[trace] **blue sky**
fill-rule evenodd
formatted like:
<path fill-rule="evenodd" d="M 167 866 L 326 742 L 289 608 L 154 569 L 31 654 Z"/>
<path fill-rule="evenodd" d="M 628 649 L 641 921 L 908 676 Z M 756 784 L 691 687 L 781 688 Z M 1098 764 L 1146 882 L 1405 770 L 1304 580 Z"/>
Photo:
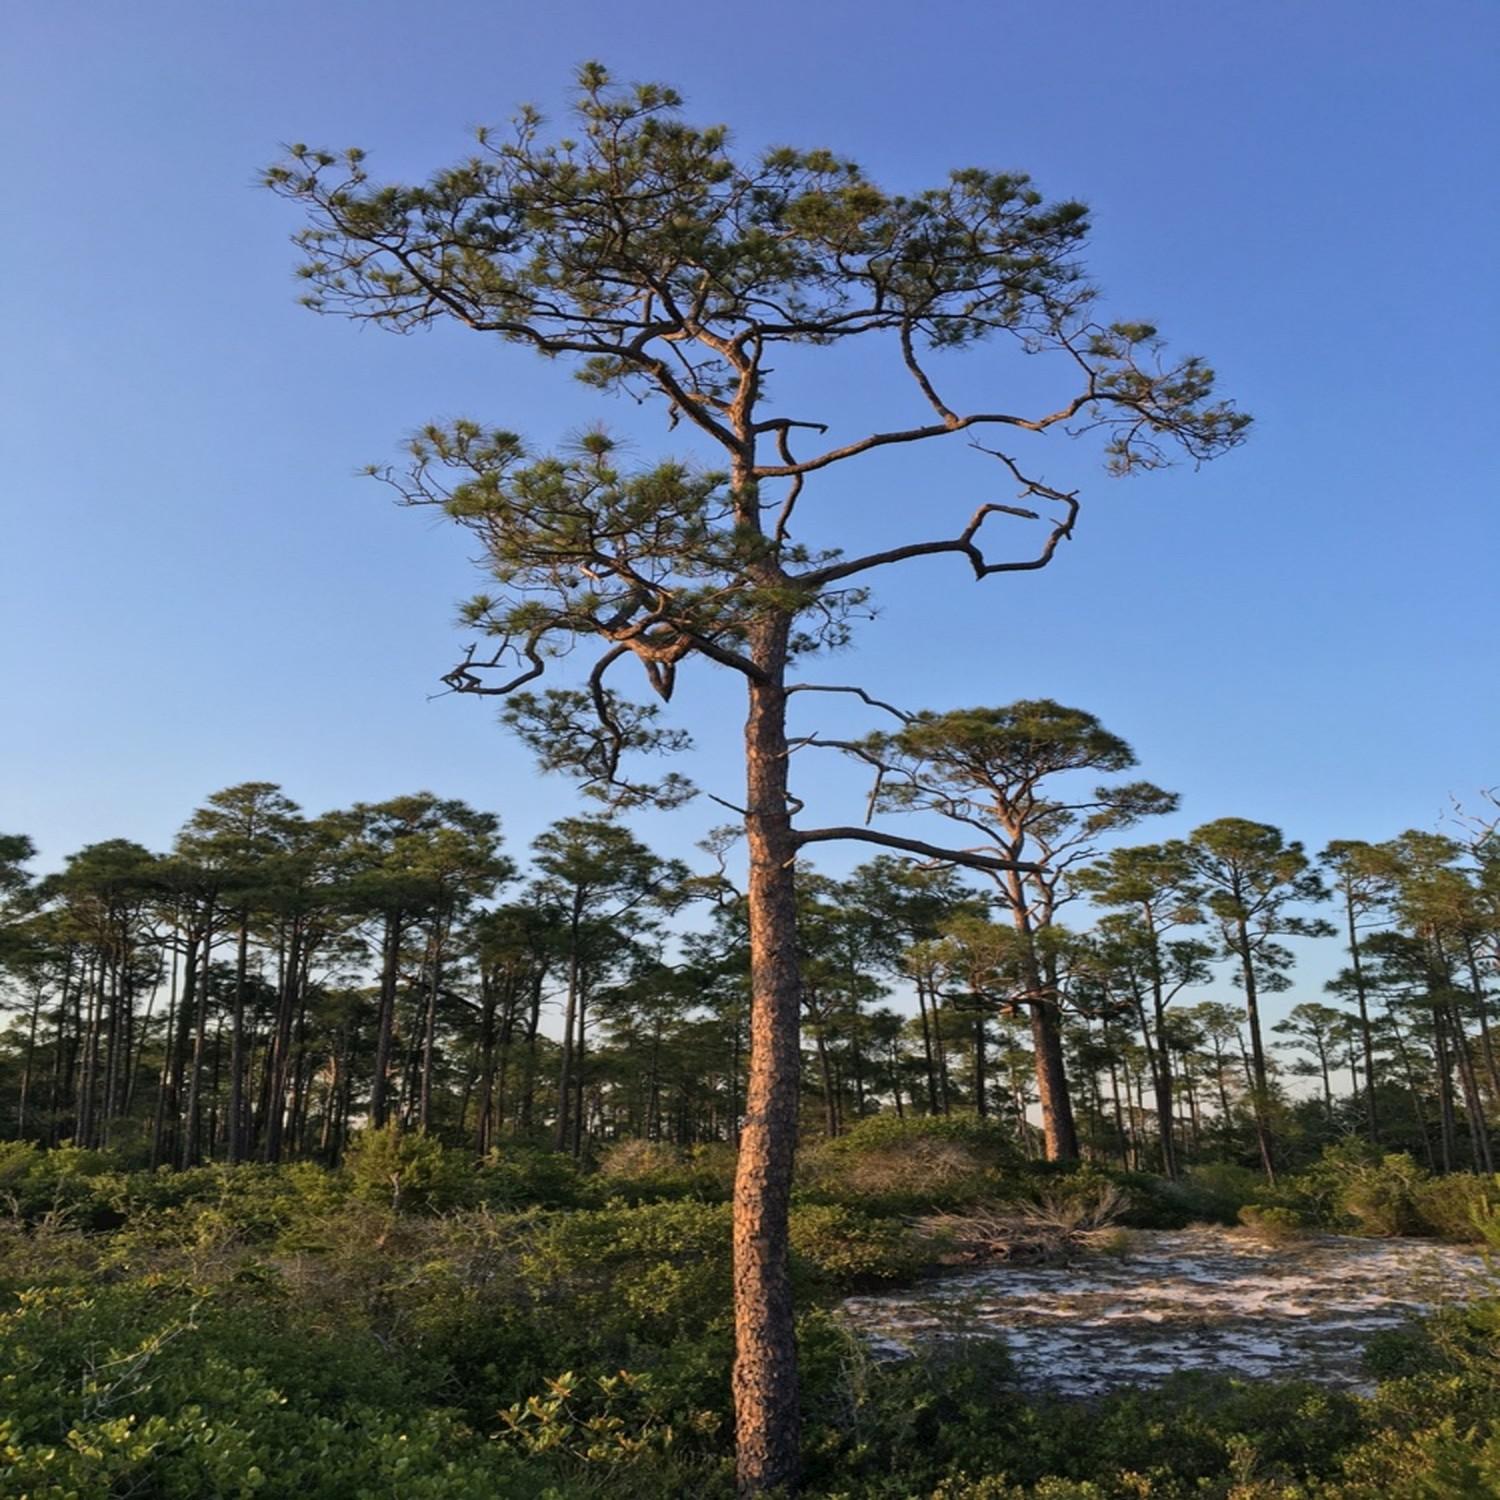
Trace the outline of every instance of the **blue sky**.
<path fill-rule="evenodd" d="M 914 707 L 1050 696 L 1094 710 L 1139 750 L 1143 774 L 1184 794 L 1174 833 L 1227 813 L 1278 823 L 1309 845 L 1433 824 L 1449 798 L 1500 781 L 1492 648 L 1498 622 L 1494 378 L 1498 9 L 1486 0 L 1079 4 L 762 3 L 749 13 L 680 4 L 336 3 L 16 3 L 8 7 L 0 99 L 7 202 L 0 256 L 6 355 L 0 370 L 5 514 L 0 544 L 0 826 L 33 834 L 49 866 L 86 841 L 124 835 L 161 848 L 205 793 L 246 778 L 277 780 L 310 810 L 426 787 L 500 811 L 517 847 L 576 803 L 566 785 L 539 780 L 482 701 L 427 697 L 457 648 L 451 605 L 473 585 L 463 539 L 355 476 L 426 419 L 469 413 L 547 441 L 602 415 L 651 453 L 681 441 L 517 351 L 456 330 L 402 338 L 311 315 L 295 306 L 293 212 L 255 185 L 282 141 L 366 147 L 375 176 L 415 177 L 466 153 L 469 130 L 531 99 L 558 115 L 575 63 L 597 55 L 623 76 L 676 83 L 697 120 L 728 120 L 746 151 L 777 142 L 835 146 L 895 189 L 920 189 L 959 164 L 1026 169 L 1049 195 L 1083 197 L 1095 211 L 1089 263 L 1117 314 L 1155 319 L 1177 347 L 1205 353 L 1258 424 L 1249 446 L 1208 468 L 1112 482 L 1050 438 L 1045 473 L 1087 486 L 1079 537 L 1045 574 L 973 584 L 953 564 L 925 563 L 881 587 L 882 615 L 823 676 L 867 683 Z M 873 462 L 804 501 L 828 536 L 924 535 L 998 493 L 992 472 L 963 448 Z M 696 779 L 734 797 L 737 687 L 701 672 L 682 694 L 681 721 L 700 733 Z M 836 428 L 852 432 L 907 398 L 864 363 L 837 362 L 816 387 Z M 862 792 L 831 764 L 798 776 L 816 817 L 843 820 Z M 701 805 L 641 830 L 679 852 L 722 815 Z M 961 377 L 978 391 L 1016 376 L 977 354 Z M 824 704 L 803 727 L 847 730 L 856 720 Z"/>

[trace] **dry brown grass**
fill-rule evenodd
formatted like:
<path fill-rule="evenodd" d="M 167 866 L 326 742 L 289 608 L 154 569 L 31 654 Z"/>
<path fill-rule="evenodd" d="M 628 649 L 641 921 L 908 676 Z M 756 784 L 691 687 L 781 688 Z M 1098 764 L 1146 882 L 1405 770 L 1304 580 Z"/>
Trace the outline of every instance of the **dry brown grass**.
<path fill-rule="evenodd" d="M 930 1138 L 918 1138 L 896 1149 L 866 1151 L 828 1164 L 843 1186 L 861 1194 L 910 1194 L 948 1185 L 981 1172 L 984 1166 L 973 1151 L 960 1142 Z"/>
<path fill-rule="evenodd" d="M 923 1221 L 923 1230 L 953 1246 L 960 1255 L 970 1259 L 1035 1260 L 1058 1258 L 1078 1249 L 1105 1247 L 1113 1226 L 1129 1205 L 1128 1195 L 1114 1184 L 1106 1184 L 1085 1195 L 1042 1195 L 1038 1201 L 982 1205 L 968 1211 L 933 1215 Z"/>

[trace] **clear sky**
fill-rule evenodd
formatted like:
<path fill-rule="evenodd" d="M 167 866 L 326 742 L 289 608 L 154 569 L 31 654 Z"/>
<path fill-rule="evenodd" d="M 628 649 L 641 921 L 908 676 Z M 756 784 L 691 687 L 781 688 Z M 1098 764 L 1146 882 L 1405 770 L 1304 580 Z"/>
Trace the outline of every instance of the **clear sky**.
<path fill-rule="evenodd" d="M 625 77 L 677 84 L 696 119 L 729 121 L 741 145 L 829 144 L 896 189 L 921 189 L 958 164 L 1026 169 L 1049 195 L 1084 197 L 1096 217 L 1089 262 L 1117 314 L 1155 319 L 1178 347 L 1205 353 L 1258 424 L 1248 447 L 1206 468 L 1111 482 L 1047 439 L 1047 476 L 1087 485 L 1079 537 L 1045 574 L 973 584 L 954 563 L 924 564 L 882 587 L 883 614 L 826 675 L 865 682 L 909 706 L 999 702 L 1042 694 L 1091 709 L 1138 748 L 1144 775 L 1184 793 L 1183 813 L 1155 837 L 1228 813 L 1278 823 L 1309 845 L 1433 825 L 1449 798 L 1500 781 L 1495 395 L 1499 7 L 1490 0 L 1214 0 L 976 4 L 766 0 L 752 8 L 636 2 L 145 0 L 132 5 L 10 0 L 0 67 L 3 527 L 0 531 L 0 828 L 32 833 L 49 867 L 85 842 L 121 835 L 161 848 L 205 793 L 247 778 L 276 780 L 310 811 L 425 787 L 501 812 L 516 848 L 576 803 L 567 785 L 539 780 L 480 699 L 427 698 L 458 647 L 451 605 L 473 585 L 463 539 L 355 475 L 426 419 L 468 413 L 548 441 L 602 414 L 655 452 L 654 417 L 602 399 L 524 353 L 458 330 L 404 338 L 315 317 L 295 306 L 293 212 L 256 185 L 282 141 L 366 147 L 375 176 L 419 176 L 466 153 L 470 126 L 504 121 L 522 99 L 559 114 L 573 65 L 596 55 Z M 961 449 L 876 463 L 805 502 L 828 535 L 927 535 L 1000 491 L 989 467 Z M 682 692 L 681 721 L 701 732 L 695 778 L 734 797 L 737 690 L 701 671 Z M 817 387 L 840 430 L 905 407 L 866 366 L 845 362 Z M 844 819 L 858 792 L 830 766 L 799 775 L 815 814 Z M 680 852 L 722 813 L 699 804 L 641 831 Z M 1014 375 L 975 354 L 964 378 L 983 390 Z M 854 721 L 825 703 L 804 727 L 848 728 Z"/>

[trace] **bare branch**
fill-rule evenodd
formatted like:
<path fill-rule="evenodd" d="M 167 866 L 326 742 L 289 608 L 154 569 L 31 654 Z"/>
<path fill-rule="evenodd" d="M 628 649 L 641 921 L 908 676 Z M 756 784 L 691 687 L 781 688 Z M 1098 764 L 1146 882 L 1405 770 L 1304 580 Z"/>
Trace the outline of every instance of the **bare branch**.
<path fill-rule="evenodd" d="M 509 641 L 504 642 L 488 661 L 474 661 L 475 644 L 471 644 L 467 649 L 465 659 L 441 679 L 455 692 L 483 695 L 505 695 L 544 674 L 545 665 L 537 649 L 539 637 L 533 634 L 524 647 L 517 647 Z M 527 670 L 499 686 L 487 686 L 477 671 L 499 668 L 508 654 L 526 658 L 530 664 Z"/>
<path fill-rule="evenodd" d="M 760 478 L 783 477 L 809 473 L 863 453 L 886 446 L 920 441 L 980 426 L 1009 426 L 1032 432 L 1043 432 L 1054 426 L 1069 420 L 1096 398 L 1091 391 L 1077 397 L 1056 411 L 1039 418 L 1030 418 L 1004 413 L 979 413 L 902 430 L 877 433 L 825 452 L 813 458 L 790 464 L 757 466 L 756 474 Z"/>
<path fill-rule="evenodd" d="M 854 826 L 795 831 L 793 837 L 798 847 L 812 843 L 849 839 L 870 843 L 911 853 L 945 864 L 952 864 L 992 872 L 1032 872 L 1040 868 L 1033 863 L 1005 859 L 984 854 L 976 850 L 945 848 L 921 841 Z"/>
<path fill-rule="evenodd" d="M 854 695 L 871 706 L 878 708 L 891 714 L 903 723 L 909 722 L 912 715 L 881 700 L 875 699 L 865 689 L 855 686 L 810 684 L 811 683 L 799 683 L 789 687 L 785 692 L 788 697 L 795 693 L 804 692 L 816 692 Z"/>
<path fill-rule="evenodd" d="M 1056 496 L 1066 507 L 1066 514 L 1055 522 L 1040 552 L 1033 558 L 1015 561 L 989 562 L 974 538 L 990 515 L 1003 514 L 1031 520 L 1041 519 L 1038 513 L 1024 508 L 992 502 L 980 506 L 958 538 L 914 543 L 843 561 L 797 576 L 797 583 L 817 587 L 862 572 L 918 557 L 954 553 L 967 557 L 977 580 L 1001 572 L 1038 570 L 1049 564 L 1060 542 L 1071 536 L 1079 509 L 1076 497 L 1056 491 Z"/>

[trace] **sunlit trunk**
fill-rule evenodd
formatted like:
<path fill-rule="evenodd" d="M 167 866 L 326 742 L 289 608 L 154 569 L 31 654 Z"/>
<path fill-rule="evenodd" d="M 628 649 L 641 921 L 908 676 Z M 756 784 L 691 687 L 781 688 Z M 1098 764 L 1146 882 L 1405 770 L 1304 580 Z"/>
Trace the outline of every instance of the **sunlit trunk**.
<path fill-rule="evenodd" d="M 794 863 L 796 852 L 788 805 L 784 675 L 791 618 L 779 612 L 757 623 L 749 644 L 761 676 L 750 680 L 746 731 L 747 777 L 746 826 L 750 867 L 748 888 L 751 970 L 750 1067 L 734 1192 L 733 1262 L 736 1359 L 733 1373 L 739 1484 L 743 1493 L 757 1493 L 795 1484 L 799 1468 L 800 1417 L 788 1241 L 788 1214 L 796 1136 L 800 1064 L 800 993 Z"/>

